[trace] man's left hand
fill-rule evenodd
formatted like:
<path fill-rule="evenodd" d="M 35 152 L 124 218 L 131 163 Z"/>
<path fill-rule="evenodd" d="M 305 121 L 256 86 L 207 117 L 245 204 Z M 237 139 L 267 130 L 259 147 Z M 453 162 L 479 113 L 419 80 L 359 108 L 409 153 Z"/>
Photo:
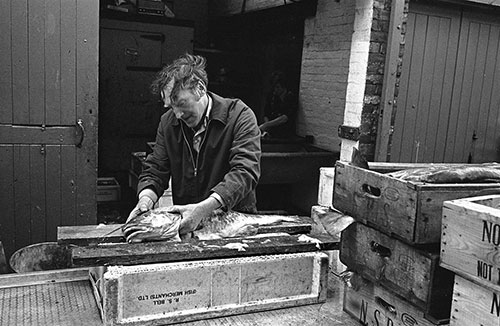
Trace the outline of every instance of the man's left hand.
<path fill-rule="evenodd" d="M 189 233 L 193 231 L 199 226 L 201 222 L 204 217 L 207 217 L 213 212 L 200 204 L 189 204 L 187 205 L 175 205 L 170 207 L 168 211 L 182 214 L 182 218 L 179 230 L 179 235 L 184 235 Z"/>

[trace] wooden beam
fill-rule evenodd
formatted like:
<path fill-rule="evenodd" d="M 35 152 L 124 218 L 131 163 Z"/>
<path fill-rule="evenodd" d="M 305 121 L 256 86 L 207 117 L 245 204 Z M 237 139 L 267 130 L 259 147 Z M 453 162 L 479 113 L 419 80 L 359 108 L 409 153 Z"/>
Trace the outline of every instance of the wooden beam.
<path fill-rule="evenodd" d="M 84 137 L 82 129 L 76 126 L 46 126 L 42 125 L 38 126 L 18 125 L 0 124 L 0 144 L 39 144 L 62 145 L 75 145 L 80 144 Z"/>
<path fill-rule="evenodd" d="M 386 162 L 389 151 L 389 144 L 391 132 L 391 121 L 393 111 L 397 68 L 398 68 L 400 45 L 402 41 L 402 25 L 404 17 L 404 9 L 405 1 L 392 1 L 389 31 L 388 37 L 386 58 L 385 62 L 383 86 L 381 99 L 380 110 L 381 114 L 377 131 L 377 137 L 375 159 L 377 161 Z"/>
<path fill-rule="evenodd" d="M 251 12 L 283 6 L 305 1 L 306 0 L 298 0 L 293 1 L 289 0 L 218 0 L 210 2 L 210 15 L 214 17 L 221 16 L 229 16 Z"/>
<path fill-rule="evenodd" d="M 305 235 L 292 235 L 290 236 L 274 236 L 254 238 L 232 238 L 215 240 L 184 242 L 170 242 L 166 241 L 130 244 L 126 243 L 105 244 L 83 247 L 76 247 L 72 249 L 72 261 L 74 266 L 130 265 L 203 259 L 241 257 L 274 254 L 309 252 L 327 250 L 338 250 L 339 242 L 331 237 L 322 235 L 309 236 Z"/>

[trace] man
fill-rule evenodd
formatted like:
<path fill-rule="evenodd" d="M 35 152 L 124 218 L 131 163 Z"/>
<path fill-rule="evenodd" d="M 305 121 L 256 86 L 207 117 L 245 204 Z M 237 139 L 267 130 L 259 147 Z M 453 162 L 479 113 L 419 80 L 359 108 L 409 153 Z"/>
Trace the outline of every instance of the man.
<path fill-rule="evenodd" d="M 170 211 L 180 213 L 182 217 L 179 232 L 182 236 L 196 229 L 203 218 L 220 208 L 252 213 L 256 213 L 256 201 L 255 190 L 260 174 L 260 132 L 254 112 L 240 100 L 223 98 L 207 90 L 208 81 L 204 57 L 185 54 L 160 71 L 152 85 L 152 91 L 161 94 L 164 105 L 168 110 L 162 117 L 157 131 L 156 142 L 152 153 L 146 158 L 145 165 L 138 182 L 138 202 L 126 221 L 141 213 L 151 209 L 167 187 L 171 177 L 173 201 Z"/>
<path fill-rule="evenodd" d="M 264 111 L 264 122 L 259 126 L 263 137 L 286 138 L 295 135 L 295 120 L 296 102 L 292 92 L 288 89 L 282 72 L 274 72 L 272 76 L 272 90 L 266 100 Z"/>

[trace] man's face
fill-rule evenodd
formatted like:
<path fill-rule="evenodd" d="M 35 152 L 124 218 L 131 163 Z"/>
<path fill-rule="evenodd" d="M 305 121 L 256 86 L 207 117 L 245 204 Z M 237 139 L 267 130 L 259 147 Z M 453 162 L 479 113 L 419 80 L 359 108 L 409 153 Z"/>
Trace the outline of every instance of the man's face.
<path fill-rule="evenodd" d="M 165 87 L 161 93 L 165 108 L 172 108 L 173 111 L 177 118 L 183 120 L 188 126 L 192 128 L 198 125 L 202 118 L 206 104 L 203 100 L 204 91 L 200 89 L 198 94 L 197 94 L 190 90 L 184 89 L 179 90 L 175 103 L 171 101 L 171 93 L 174 83 L 172 79 Z"/>

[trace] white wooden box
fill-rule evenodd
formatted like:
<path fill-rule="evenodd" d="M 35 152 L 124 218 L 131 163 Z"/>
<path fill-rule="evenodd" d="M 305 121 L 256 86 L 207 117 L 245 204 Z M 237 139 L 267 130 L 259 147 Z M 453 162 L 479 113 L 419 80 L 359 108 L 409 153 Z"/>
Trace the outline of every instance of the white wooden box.
<path fill-rule="evenodd" d="M 334 182 L 335 172 L 335 167 L 321 167 L 320 170 L 319 184 L 318 193 L 318 205 L 329 207 L 331 207 L 333 203 Z"/>
<path fill-rule="evenodd" d="M 185 262 L 126 266 L 109 266 L 103 276 L 101 291 L 103 297 L 97 300 L 102 306 L 104 325 L 161 325 L 279 308 L 326 302 L 326 292 L 328 260 L 325 254 L 316 252 L 235 258 Z"/>
<path fill-rule="evenodd" d="M 491 195 L 487 196 L 473 197 L 443 202 L 442 233 L 440 261 L 441 266 L 486 286 L 493 286 L 500 292 L 500 254 L 499 250 L 500 240 L 500 195 Z"/>
<path fill-rule="evenodd" d="M 479 326 L 500 325 L 500 290 L 495 290 L 490 287 L 479 285 L 468 279 L 456 274 L 453 297 L 450 322 L 450 326 Z"/>

